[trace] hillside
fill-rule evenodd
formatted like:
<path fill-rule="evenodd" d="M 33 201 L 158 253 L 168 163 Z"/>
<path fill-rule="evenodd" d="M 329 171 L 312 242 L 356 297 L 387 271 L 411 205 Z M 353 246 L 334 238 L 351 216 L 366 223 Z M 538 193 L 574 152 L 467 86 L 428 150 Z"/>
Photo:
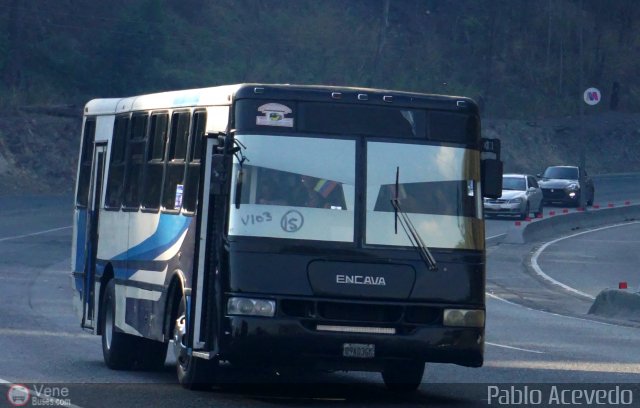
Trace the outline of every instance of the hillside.
<path fill-rule="evenodd" d="M 50 193 L 72 189 L 80 125 L 80 108 L 87 100 L 243 82 L 315 84 L 381 88 L 471 97 L 478 101 L 482 111 L 484 135 L 503 139 L 506 170 L 537 173 L 548 164 L 577 163 L 581 146 L 587 149 L 587 164 L 592 173 L 640 171 L 639 145 L 640 85 L 640 8 L 635 0 L 547 0 L 215 0 L 109 0 L 0 0 L 0 194 L 22 191 Z M 601 104 L 586 108 L 581 97 L 587 87 L 596 87 L 602 91 Z M 48 107 L 34 110 L 24 106 Z"/>
<path fill-rule="evenodd" d="M 586 117 L 582 127 L 578 117 L 550 118 L 534 122 L 530 121 L 485 119 L 483 123 L 483 136 L 501 138 L 503 148 L 503 157 L 506 172 L 517 172 L 540 173 L 547 165 L 577 163 L 580 155 L 575 146 L 585 143 L 587 155 L 587 169 L 593 174 L 640 171 L 640 114 L 606 113 Z M 36 114 L 18 111 L 0 113 L 0 195 L 70 193 L 73 189 L 77 161 L 80 126 L 80 110 L 77 117 L 63 117 L 40 113 Z"/>
<path fill-rule="evenodd" d="M 598 113 L 613 109 L 625 112 L 640 112 L 640 60 L 637 56 L 640 49 L 640 8 L 635 0 L 553 0 L 543 1 L 513 0 L 182 0 L 177 2 L 166 0 L 0 0 L 0 106 L 13 108 L 24 105 L 81 104 L 94 97 L 117 97 L 169 90 L 247 82 L 346 85 L 468 96 L 480 101 L 485 117 L 523 119 L 578 114 L 584 89 L 593 86 L 601 89 L 604 102 L 591 110 Z"/>
<path fill-rule="evenodd" d="M 535 174 L 542 172 L 547 165 L 578 164 L 580 156 L 580 146 L 585 145 L 587 170 L 592 174 L 598 174 L 640 171 L 640 115 L 614 112 L 585 116 L 583 121 L 579 116 L 558 118 L 549 118 L 533 121 L 487 119 L 483 123 L 483 137 L 496 137 L 502 140 L 505 171 L 524 172 Z"/>
<path fill-rule="evenodd" d="M 81 112 L 78 108 L 78 118 L 56 116 L 45 114 L 28 114 L 17 110 L 0 112 L 0 195 L 10 195 L 38 193 L 53 194 L 73 192 L 78 155 L 79 135 L 81 124 Z"/>

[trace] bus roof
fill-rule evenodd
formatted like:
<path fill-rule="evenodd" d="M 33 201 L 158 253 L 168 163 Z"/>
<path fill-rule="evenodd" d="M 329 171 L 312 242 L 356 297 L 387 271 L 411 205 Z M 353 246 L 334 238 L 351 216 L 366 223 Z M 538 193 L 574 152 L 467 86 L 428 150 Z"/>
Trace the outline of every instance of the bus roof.
<path fill-rule="evenodd" d="M 103 115 L 120 113 L 139 110 L 160 109 L 165 109 L 195 106 L 222 105 L 229 104 L 231 96 L 240 85 L 224 86 L 164 92 L 121 98 L 95 99 L 88 102 L 85 106 L 84 115 Z"/>
<path fill-rule="evenodd" d="M 425 107 L 437 109 L 464 111 L 477 111 L 477 106 L 473 100 L 465 97 L 427 94 L 369 88 L 365 88 L 312 85 L 268 84 L 249 83 L 194 89 L 164 92 L 121 98 L 95 99 L 88 102 L 85 106 L 84 115 L 110 115 L 132 111 L 200 106 L 229 105 L 233 99 L 250 97 L 264 99 L 296 99 L 302 96 L 306 99 L 316 101 L 327 101 L 349 103 Z"/>

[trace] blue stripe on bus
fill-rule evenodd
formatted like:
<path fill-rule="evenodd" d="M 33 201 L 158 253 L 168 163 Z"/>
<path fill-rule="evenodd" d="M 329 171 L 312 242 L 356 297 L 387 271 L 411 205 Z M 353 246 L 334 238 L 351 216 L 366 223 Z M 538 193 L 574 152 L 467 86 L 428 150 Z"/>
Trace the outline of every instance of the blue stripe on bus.
<path fill-rule="evenodd" d="M 188 228 L 193 218 L 179 215 L 161 214 L 158 226 L 155 232 L 151 236 L 127 251 L 112 258 L 115 260 L 124 260 L 128 259 L 143 260 L 153 260 L 164 252 L 176 243 Z"/>
<path fill-rule="evenodd" d="M 136 269 L 120 268 L 115 268 L 114 276 L 116 279 L 127 280 L 133 275 L 140 270 Z"/>
<path fill-rule="evenodd" d="M 76 254 L 74 270 L 76 272 L 83 272 L 85 264 L 85 256 L 86 234 L 86 229 L 87 209 L 78 209 L 76 212 Z"/>
<path fill-rule="evenodd" d="M 132 281 L 131 278 L 135 273 L 140 272 L 140 269 L 120 267 L 114 267 L 114 279 L 121 282 L 117 284 L 123 284 L 129 286 L 135 286 L 136 284 L 149 285 L 159 288 L 163 286 L 165 282 L 160 283 L 156 282 L 150 282 L 147 280 L 140 280 Z M 166 281 L 166 275 L 165 278 Z"/>

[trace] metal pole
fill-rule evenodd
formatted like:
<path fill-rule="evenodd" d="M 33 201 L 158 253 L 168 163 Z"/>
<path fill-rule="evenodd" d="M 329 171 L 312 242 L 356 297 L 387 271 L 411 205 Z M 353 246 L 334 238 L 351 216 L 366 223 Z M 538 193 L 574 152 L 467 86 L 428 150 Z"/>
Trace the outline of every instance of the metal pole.
<path fill-rule="evenodd" d="M 586 194 L 584 181 L 582 176 L 586 165 L 586 148 L 585 146 L 587 139 L 585 132 L 586 128 L 584 123 L 585 119 L 584 114 L 584 103 L 580 100 L 580 125 L 579 129 L 580 147 L 580 152 L 579 163 L 580 171 L 579 175 L 580 193 L 579 207 L 586 208 Z M 584 0 L 580 0 L 579 33 L 579 72 L 580 92 L 584 92 L 584 22 L 585 18 L 584 7 Z"/>
<path fill-rule="evenodd" d="M 580 3 L 579 36 L 579 86 L 580 92 L 584 91 L 584 71 L 583 64 L 584 56 L 583 47 L 584 49 L 583 41 L 584 15 L 583 0 L 581 0 Z M 580 119 L 579 136 L 581 139 L 580 148 L 579 165 L 581 169 L 584 169 L 586 164 L 586 151 L 585 147 L 586 141 L 586 136 L 585 134 L 586 128 L 584 124 L 584 104 L 581 100 L 580 105 Z"/>

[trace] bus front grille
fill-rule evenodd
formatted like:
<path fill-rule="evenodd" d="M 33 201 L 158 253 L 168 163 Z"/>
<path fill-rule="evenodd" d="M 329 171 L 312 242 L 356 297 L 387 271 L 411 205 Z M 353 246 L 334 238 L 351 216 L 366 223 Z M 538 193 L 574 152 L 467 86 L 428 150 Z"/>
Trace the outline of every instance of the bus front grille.
<path fill-rule="evenodd" d="M 320 301 L 293 299 L 281 299 L 279 303 L 280 307 L 280 313 L 286 316 L 306 319 L 341 322 L 363 322 L 393 324 L 403 323 L 420 324 L 440 324 L 442 313 L 442 308 L 420 305 L 401 305 L 355 302 L 325 301 Z"/>
<path fill-rule="evenodd" d="M 396 323 L 401 319 L 403 310 L 402 306 L 367 304 L 334 302 L 318 302 L 318 314 L 321 318 L 329 320 L 346 321 L 356 321 L 386 323 Z"/>

